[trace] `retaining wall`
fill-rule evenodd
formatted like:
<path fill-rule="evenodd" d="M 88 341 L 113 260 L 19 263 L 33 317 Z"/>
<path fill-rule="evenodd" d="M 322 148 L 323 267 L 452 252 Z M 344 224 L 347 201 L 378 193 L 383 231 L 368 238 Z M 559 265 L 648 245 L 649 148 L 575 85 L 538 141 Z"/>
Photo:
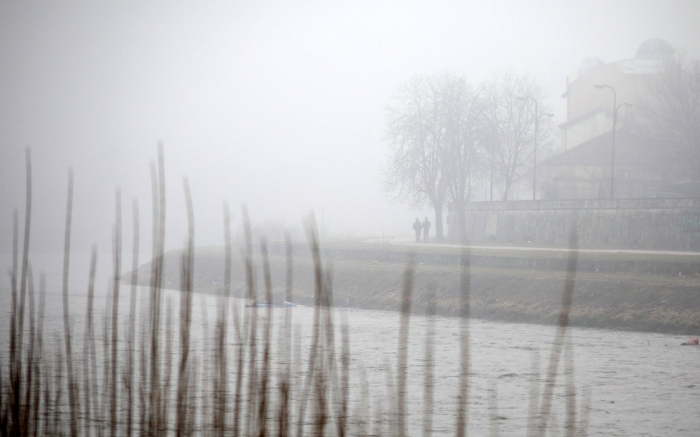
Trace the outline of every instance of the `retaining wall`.
<path fill-rule="evenodd" d="M 598 199 L 592 200 L 554 200 L 487 202 L 473 202 L 468 205 L 466 213 L 467 236 L 471 241 L 534 242 L 566 246 L 568 239 L 569 230 L 573 227 L 578 230 L 580 247 L 618 247 L 666 250 L 700 250 L 700 199 Z"/>

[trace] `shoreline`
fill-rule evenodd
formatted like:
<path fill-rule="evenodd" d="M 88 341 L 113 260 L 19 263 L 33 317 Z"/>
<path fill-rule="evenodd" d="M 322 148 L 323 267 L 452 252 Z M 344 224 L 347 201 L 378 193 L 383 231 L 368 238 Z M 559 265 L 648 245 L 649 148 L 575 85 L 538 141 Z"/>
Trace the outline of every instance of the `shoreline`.
<path fill-rule="evenodd" d="M 577 271 L 569 326 L 696 336 L 700 333 L 700 274 L 679 275 L 620 271 L 614 269 L 605 271 Z M 530 263 L 523 264 L 528 268 L 504 268 L 501 260 L 497 265 L 473 265 L 470 269 L 471 297 L 470 314 L 472 318 L 513 323 L 530 323 L 552 325 L 557 323 L 566 271 L 548 268 L 540 261 L 544 268 L 530 268 Z M 323 258 L 324 268 L 332 268 L 334 306 L 363 309 L 398 311 L 406 263 L 366 259 L 336 259 Z M 453 265 L 431 264 L 416 264 L 413 281 L 412 314 L 424 314 L 429 290 L 434 287 L 436 294 L 436 315 L 458 317 L 460 267 Z M 223 249 L 201 248 L 195 252 L 194 291 L 219 295 L 223 289 Z M 293 302 L 304 305 L 313 305 L 313 265 L 309 257 L 297 255 L 294 259 L 293 282 Z M 269 258 L 273 289 L 273 301 L 283 301 L 287 258 L 272 254 Z M 179 289 L 179 251 L 165 253 L 164 288 Z M 232 297 L 245 296 L 245 279 L 242 264 L 239 259 L 232 262 Z M 263 293 L 262 262 L 261 257 L 253 256 L 258 293 Z M 148 285 L 150 280 L 150 265 L 145 263 L 139 270 L 139 285 Z M 128 282 L 130 273 L 123 277 Z"/>

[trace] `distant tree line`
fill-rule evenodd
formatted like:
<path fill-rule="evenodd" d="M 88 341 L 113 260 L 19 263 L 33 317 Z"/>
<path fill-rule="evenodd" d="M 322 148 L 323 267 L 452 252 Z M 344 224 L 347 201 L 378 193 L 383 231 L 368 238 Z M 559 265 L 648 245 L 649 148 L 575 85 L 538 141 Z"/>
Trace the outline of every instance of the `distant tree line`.
<path fill-rule="evenodd" d="M 477 189 L 487 188 L 492 200 L 495 186 L 501 193 L 501 200 L 507 200 L 512 195 L 514 184 L 532 169 L 535 156 L 535 135 L 540 152 L 551 143 L 551 119 L 545 115 L 548 109 L 542 103 L 544 96 L 543 90 L 529 77 L 507 73 L 495 76 L 492 80 L 478 84 L 471 84 L 464 75 L 445 73 L 437 75 L 417 75 L 398 87 L 387 110 L 387 125 L 386 140 L 391 154 L 384 169 L 384 187 L 399 202 L 408 202 L 417 207 L 429 204 L 435 211 L 436 239 L 443 239 L 443 212 L 450 202 L 457 216 L 459 240 L 463 239 L 465 227 L 465 208 Z"/>

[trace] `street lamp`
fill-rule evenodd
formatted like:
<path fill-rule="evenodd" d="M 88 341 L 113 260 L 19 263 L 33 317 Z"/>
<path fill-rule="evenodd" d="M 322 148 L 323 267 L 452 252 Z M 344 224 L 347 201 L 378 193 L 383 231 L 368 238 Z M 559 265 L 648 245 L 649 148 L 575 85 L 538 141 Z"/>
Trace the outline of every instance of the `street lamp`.
<path fill-rule="evenodd" d="M 615 158 L 615 138 L 617 119 L 617 113 L 620 107 L 625 106 L 629 107 L 633 106 L 632 104 L 622 103 L 619 105 L 616 104 L 616 90 L 611 86 L 603 84 L 595 84 L 594 87 L 598 89 L 608 88 L 613 91 L 613 109 L 614 107 L 613 116 L 612 143 L 611 166 L 610 197 L 612 200 L 614 197 L 614 180 Z"/>
<path fill-rule="evenodd" d="M 551 117 L 553 117 L 553 114 L 549 113 L 538 114 L 538 102 L 535 98 L 528 96 L 523 97 L 518 97 L 517 99 L 522 101 L 531 100 L 535 103 L 535 122 L 534 145 L 534 154 L 533 177 L 533 200 L 536 200 L 536 177 L 537 155 L 537 138 L 539 118 L 540 115 Z"/>

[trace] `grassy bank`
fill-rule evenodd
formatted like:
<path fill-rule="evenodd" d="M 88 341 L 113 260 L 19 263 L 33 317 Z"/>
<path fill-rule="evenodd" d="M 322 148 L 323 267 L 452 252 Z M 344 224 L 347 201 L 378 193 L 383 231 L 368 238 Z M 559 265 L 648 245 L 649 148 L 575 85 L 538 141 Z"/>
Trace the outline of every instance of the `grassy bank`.
<path fill-rule="evenodd" d="M 685 276 L 628 272 L 612 269 L 597 271 L 578 270 L 570 320 L 572 326 L 696 335 L 700 332 L 700 275 Z M 541 269 L 504 267 L 502 260 L 507 254 L 501 254 L 491 263 L 474 264 L 470 270 L 471 290 L 471 313 L 473 317 L 499 321 L 556 324 L 566 271 L 547 268 L 546 252 L 531 255 L 542 265 Z M 399 310 L 402 277 L 405 267 L 403 262 L 375 260 L 371 259 L 334 259 L 325 261 L 333 270 L 334 305 L 366 309 Z M 459 267 L 454 265 L 424 264 L 417 265 L 415 275 L 414 313 L 423 313 L 429 290 L 435 288 L 437 296 L 436 309 L 438 315 L 457 316 L 459 309 Z M 194 276 L 196 292 L 217 293 L 222 289 L 223 251 L 216 248 L 197 249 Z M 308 305 L 313 304 L 313 264 L 309 256 L 297 255 L 294 260 L 294 296 L 297 303 Z M 270 259 L 272 283 L 281 287 L 275 290 L 275 301 L 281 301 L 286 266 L 284 257 L 272 255 Z M 171 288 L 179 288 L 179 252 L 170 252 L 165 257 L 165 285 Z M 235 259 L 231 268 L 235 296 L 243 296 L 245 277 L 242 264 Z M 626 260 L 617 255 L 605 254 L 595 262 L 606 264 L 606 260 L 623 265 Z M 150 267 L 146 265 L 139 277 L 142 284 L 147 285 Z M 649 263 L 641 255 L 635 254 L 629 257 L 634 262 Z M 563 253 L 549 253 L 555 259 L 563 258 Z M 587 255 L 579 262 L 589 260 L 594 255 Z M 660 256 L 650 254 L 652 261 Z M 262 276 L 256 278 L 262 285 Z M 522 262 L 526 267 L 532 263 Z M 514 255 L 528 257 L 522 253 Z"/>

